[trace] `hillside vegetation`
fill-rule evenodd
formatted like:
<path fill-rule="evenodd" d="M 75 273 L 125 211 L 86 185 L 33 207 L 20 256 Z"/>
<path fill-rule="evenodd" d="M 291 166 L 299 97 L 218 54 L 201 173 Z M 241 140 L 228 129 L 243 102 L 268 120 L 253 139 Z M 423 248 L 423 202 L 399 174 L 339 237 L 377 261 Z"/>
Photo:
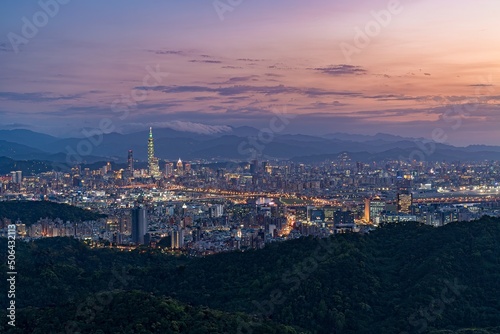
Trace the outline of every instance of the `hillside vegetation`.
<path fill-rule="evenodd" d="M 123 318 L 123 308 L 137 311 L 141 315 L 136 298 L 146 298 L 144 307 L 157 315 L 160 323 L 171 315 L 165 311 L 165 299 L 182 306 L 187 314 L 183 315 L 184 323 L 195 323 L 200 319 L 189 312 L 209 307 L 212 317 L 206 318 L 227 333 L 255 333 L 262 332 L 262 326 L 271 326 L 269 330 L 311 333 L 500 333 L 500 220 L 486 217 L 477 222 L 452 224 L 437 228 L 408 223 L 385 226 L 367 235 L 353 234 L 340 235 L 327 239 L 307 238 L 269 245 L 262 250 L 239 253 L 230 253 L 201 258 L 171 257 L 154 250 L 127 252 L 106 249 L 92 250 L 75 240 L 63 238 L 44 239 L 28 244 L 18 244 L 19 292 L 17 296 L 18 305 L 29 317 L 21 318 L 18 329 L 35 324 L 43 325 L 48 316 L 52 314 L 51 328 L 60 328 L 69 321 L 75 321 L 75 306 L 104 293 L 118 293 L 108 305 L 119 302 L 122 308 L 91 303 L 83 309 L 98 314 L 100 320 L 87 325 L 81 333 L 100 333 L 127 332 L 120 330 L 113 331 L 111 323 L 103 327 L 100 321 Z M 146 316 L 143 328 L 133 333 L 169 333 L 168 329 L 160 332 Z M 231 329 L 223 326 L 234 324 L 234 312 L 243 312 L 249 316 L 239 318 L 238 325 Z M 127 330 L 142 323 L 142 317 L 130 316 Z M 226 312 L 232 316 L 217 318 L 218 312 Z M 207 329 L 198 333 L 217 333 Z"/>
<path fill-rule="evenodd" d="M 57 203 L 48 201 L 0 201 L 0 219 L 10 219 L 14 224 L 18 220 L 27 225 L 35 223 L 40 219 L 47 218 L 54 219 L 59 218 L 65 221 L 79 222 L 84 221 L 95 220 L 106 217 L 105 216 L 88 210 L 66 204 Z"/>

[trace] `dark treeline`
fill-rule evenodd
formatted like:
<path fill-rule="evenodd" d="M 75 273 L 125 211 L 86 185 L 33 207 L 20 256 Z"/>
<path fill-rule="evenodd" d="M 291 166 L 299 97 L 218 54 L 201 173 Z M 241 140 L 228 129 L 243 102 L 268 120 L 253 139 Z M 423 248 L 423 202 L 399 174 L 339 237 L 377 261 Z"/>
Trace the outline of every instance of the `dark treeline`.
<path fill-rule="evenodd" d="M 0 219 L 10 219 L 14 223 L 19 219 L 23 224 L 30 225 L 35 223 L 40 219 L 46 218 L 53 219 L 59 218 L 65 221 L 78 222 L 92 220 L 96 220 L 107 216 L 67 204 L 58 203 L 47 201 L 0 201 Z"/>
<path fill-rule="evenodd" d="M 385 226 L 367 235 L 347 234 L 325 239 L 306 238 L 268 245 L 262 250 L 239 253 L 229 253 L 200 258 L 173 257 L 162 254 L 157 250 L 140 249 L 132 252 L 125 252 L 109 249 L 90 249 L 76 240 L 65 238 L 42 239 L 30 244 L 17 243 L 18 291 L 16 298 L 18 311 L 17 334 L 23 329 L 34 333 L 63 332 L 68 322 L 77 322 L 81 333 L 191 333 L 236 333 L 239 327 L 243 333 L 303 332 L 312 333 L 500 333 L 500 224 L 500 220 L 485 217 L 478 222 L 450 224 L 438 229 L 409 222 Z M 169 327 L 173 307 L 178 312 L 175 327 Z M 207 326 L 203 327 L 200 312 L 207 312 Z M 189 324 L 197 324 L 198 332 Z M 3 333 L 10 329 L 3 324 Z M 110 299 L 97 298 L 103 294 Z"/>

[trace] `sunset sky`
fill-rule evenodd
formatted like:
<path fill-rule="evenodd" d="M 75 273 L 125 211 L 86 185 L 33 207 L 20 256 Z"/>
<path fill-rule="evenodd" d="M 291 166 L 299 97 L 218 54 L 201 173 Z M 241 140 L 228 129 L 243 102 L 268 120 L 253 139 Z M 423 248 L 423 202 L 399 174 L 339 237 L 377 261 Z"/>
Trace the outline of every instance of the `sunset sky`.
<path fill-rule="evenodd" d="M 28 37 L 22 31 L 26 21 L 43 20 L 44 16 L 35 14 L 43 10 L 38 1 L 0 1 L 0 129 L 25 128 L 57 135 L 78 136 L 81 129 L 97 127 L 102 118 L 110 118 L 117 130 L 124 132 L 143 129 L 149 126 L 198 129 L 202 131 L 223 131 L 226 125 L 266 127 L 273 116 L 273 110 L 294 115 L 285 133 L 324 134 L 334 132 L 373 134 L 380 132 L 407 136 L 431 138 L 434 129 L 442 129 L 451 144 L 500 144 L 500 86 L 500 1 L 402 0 L 398 2 L 371 0 L 248 0 L 192 1 L 73 0 L 59 6 L 58 11 L 41 24 L 36 33 Z M 370 33 L 367 38 L 359 37 L 362 30 Z M 382 21 L 377 22 L 373 13 L 378 13 Z M 127 103 L 129 115 L 122 113 Z M 163 74 L 151 76 L 155 69 Z"/>

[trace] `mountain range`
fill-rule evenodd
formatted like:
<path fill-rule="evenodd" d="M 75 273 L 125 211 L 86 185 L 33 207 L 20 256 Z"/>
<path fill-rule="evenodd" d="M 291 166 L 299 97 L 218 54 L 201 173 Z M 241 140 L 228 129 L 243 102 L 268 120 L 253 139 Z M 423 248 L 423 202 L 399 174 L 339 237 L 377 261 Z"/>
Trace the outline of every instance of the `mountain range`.
<path fill-rule="evenodd" d="M 154 128 L 155 155 L 161 159 L 174 161 L 178 159 L 191 160 L 201 159 L 214 161 L 235 160 L 251 160 L 290 159 L 297 162 L 318 162 L 335 159 L 341 153 L 347 152 L 354 161 L 368 162 L 392 159 L 438 161 L 475 161 L 500 159 L 500 146 L 473 145 L 466 147 L 457 147 L 443 143 L 437 143 L 421 138 L 407 138 L 390 134 L 362 135 L 342 133 L 334 133 L 313 136 L 309 135 L 273 133 L 267 129 L 261 130 L 246 126 L 241 127 L 228 127 L 228 131 L 206 134 L 175 130 L 170 128 Z M 62 163 L 73 162 L 90 163 L 104 161 L 125 162 L 127 158 L 127 150 L 132 149 L 136 159 L 144 162 L 147 158 L 147 143 L 149 131 L 141 131 L 123 134 L 117 133 L 102 134 L 85 137 L 60 138 L 24 129 L 0 130 L 0 156 L 14 160 L 32 160 Z"/>

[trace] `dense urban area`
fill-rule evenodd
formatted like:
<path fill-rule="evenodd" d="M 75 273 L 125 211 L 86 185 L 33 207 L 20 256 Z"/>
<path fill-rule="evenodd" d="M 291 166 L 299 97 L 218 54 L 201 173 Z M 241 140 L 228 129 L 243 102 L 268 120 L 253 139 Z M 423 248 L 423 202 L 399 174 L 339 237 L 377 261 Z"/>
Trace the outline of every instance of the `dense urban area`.
<path fill-rule="evenodd" d="M 352 232 L 367 233 L 382 224 L 412 221 L 437 227 L 453 222 L 476 220 L 483 216 L 500 216 L 499 192 L 500 166 L 497 162 L 415 162 L 392 160 L 369 163 L 352 161 L 347 153 L 340 154 L 337 159 L 315 164 L 303 164 L 284 161 L 256 159 L 249 162 L 177 161 L 160 161 L 155 155 L 152 128 L 148 140 L 148 165 L 136 161 L 132 150 L 128 151 L 128 162 L 125 168 L 118 168 L 116 164 L 108 162 L 96 169 L 77 164 L 69 171 L 54 171 L 25 176 L 21 171 L 14 171 L 0 178 L 0 199 L 7 202 L 32 201 L 47 201 L 67 204 L 102 214 L 101 218 L 86 220 L 79 219 L 65 220 L 60 217 L 37 217 L 32 222 L 13 217 L 1 217 L 2 235 L 7 235 L 7 225 L 16 223 L 18 238 L 28 240 L 47 237 L 70 236 L 84 240 L 94 247 L 114 247 L 129 249 L 145 245 L 165 251 L 193 255 L 205 255 L 228 251 L 264 248 L 267 243 L 307 236 L 327 236 L 338 233 Z"/>

